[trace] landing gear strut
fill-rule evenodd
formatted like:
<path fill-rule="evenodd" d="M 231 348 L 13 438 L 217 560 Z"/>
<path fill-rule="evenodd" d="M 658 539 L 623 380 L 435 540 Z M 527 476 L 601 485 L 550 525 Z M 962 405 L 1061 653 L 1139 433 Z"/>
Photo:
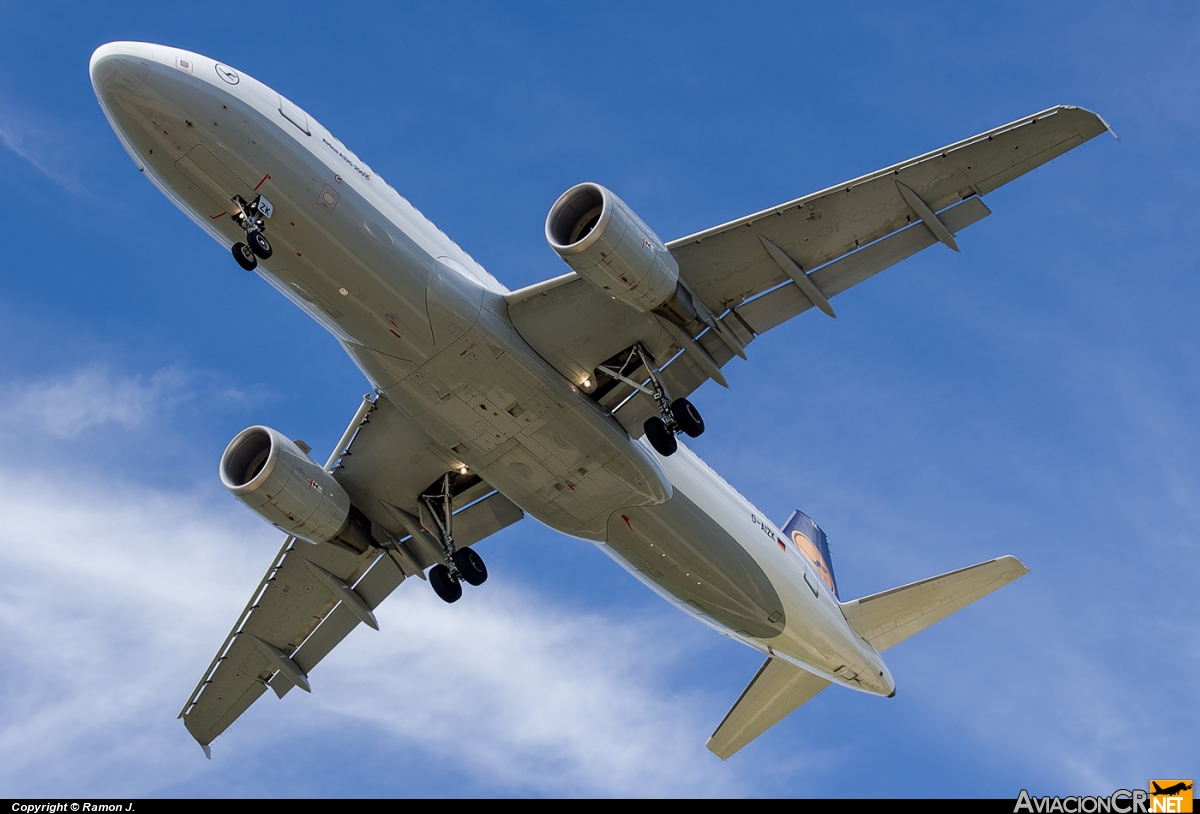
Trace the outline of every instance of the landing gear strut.
<path fill-rule="evenodd" d="M 265 227 L 265 218 L 270 218 L 273 210 L 269 201 L 259 194 L 252 202 L 248 203 L 238 195 L 233 197 L 234 210 L 231 219 L 246 231 L 246 243 L 236 242 L 232 247 L 233 256 L 240 266 L 248 271 L 252 271 L 257 267 L 258 259 L 268 260 L 272 254 L 272 248 L 264 233 Z"/>
<path fill-rule="evenodd" d="M 462 597 L 462 581 L 475 587 L 487 580 L 487 569 L 481 557 L 471 548 L 456 549 L 452 533 L 453 508 L 452 503 L 451 474 L 447 473 L 442 478 L 440 492 L 421 495 L 420 500 L 433 521 L 438 539 L 443 551 L 444 563 L 437 564 L 429 571 L 429 582 L 439 597 L 450 604 Z"/>
<path fill-rule="evenodd" d="M 677 452 L 678 444 L 675 436 L 681 432 L 696 438 L 704 432 L 704 422 L 698 410 L 685 397 L 672 401 L 649 352 L 640 343 L 633 346 L 628 359 L 621 369 L 625 369 L 636 358 L 648 371 L 649 379 L 647 386 L 636 382 L 616 370 L 603 366 L 597 369 L 653 397 L 660 415 L 647 419 L 643 426 L 648 442 L 664 458 Z"/>

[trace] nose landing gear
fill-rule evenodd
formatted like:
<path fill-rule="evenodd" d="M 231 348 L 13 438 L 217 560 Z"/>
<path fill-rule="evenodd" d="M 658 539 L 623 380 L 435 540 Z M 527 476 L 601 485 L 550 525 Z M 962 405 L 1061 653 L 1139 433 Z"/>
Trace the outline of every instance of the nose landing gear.
<path fill-rule="evenodd" d="M 256 268 L 260 258 L 266 260 L 272 256 L 272 247 L 265 235 L 265 219 L 270 219 L 273 209 L 269 201 L 263 195 L 259 195 L 249 204 L 239 196 L 233 196 L 234 211 L 230 218 L 245 230 L 247 235 L 245 243 L 237 242 L 232 247 L 232 253 L 237 263 L 245 270 L 252 271 Z"/>

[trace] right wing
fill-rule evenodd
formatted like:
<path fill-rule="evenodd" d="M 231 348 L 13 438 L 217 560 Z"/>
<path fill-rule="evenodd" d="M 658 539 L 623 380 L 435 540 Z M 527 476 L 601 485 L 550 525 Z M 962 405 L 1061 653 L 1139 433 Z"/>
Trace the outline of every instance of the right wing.
<path fill-rule="evenodd" d="M 209 755 L 209 744 L 270 687 L 281 698 L 295 685 L 309 691 L 308 672 L 361 622 L 379 628 L 372 611 L 409 576 L 424 577 L 423 570 L 441 559 L 441 553 L 427 538 L 410 534 L 397 510 L 419 517 L 418 496 L 453 465 L 427 436 L 385 398 L 365 399 L 327 464 L 352 501 L 386 532 L 389 545 L 359 554 L 329 543 L 318 545 L 288 537 L 205 674 L 180 712 L 186 727 Z M 454 535 L 457 547 L 469 546 L 521 519 L 524 512 L 485 482 L 470 482 L 455 496 Z"/>

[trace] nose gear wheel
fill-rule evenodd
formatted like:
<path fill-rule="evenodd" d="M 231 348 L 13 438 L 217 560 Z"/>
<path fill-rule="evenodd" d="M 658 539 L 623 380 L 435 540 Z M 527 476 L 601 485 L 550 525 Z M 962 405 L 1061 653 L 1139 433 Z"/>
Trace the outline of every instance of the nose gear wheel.
<path fill-rule="evenodd" d="M 266 236 L 261 232 L 252 232 L 247 234 L 247 244 L 253 253 L 258 257 L 264 260 L 269 259 L 272 254 L 272 248 Z"/>
<path fill-rule="evenodd" d="M 248 271 L 254 271 L 258 265 L 258 260 L 251 248 L 243 243 L 239 242 L 232 245 L 232 253 L 235 260 L 242 268 Z"/>
<path fill-rule="evenodd" d="M 272 247 L 264 232 L 266 227 L 265 218 L 269 218 L 273 210 L 269 201 L 260 194 L 248 204 L 240 195 L 236 195 L 231 199 L 234 205 L 231 219 L 246 232 L 246 243 L 236 242 L 231 249 L 235 259 L 242 268 L 252 272 L 257 266 L 258 259 L 268 260 L 272 255 Z"/>

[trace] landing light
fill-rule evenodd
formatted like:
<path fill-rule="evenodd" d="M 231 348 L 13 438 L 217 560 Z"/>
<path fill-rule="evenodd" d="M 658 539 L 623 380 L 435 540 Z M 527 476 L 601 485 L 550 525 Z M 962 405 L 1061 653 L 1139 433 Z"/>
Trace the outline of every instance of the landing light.
<path fill-rule="evenodd" d="M 468 467 L 464 465 L 462 465 L 459 469 L 459 474 L 462 475 L 466 475 L 468 472 Z"/>

